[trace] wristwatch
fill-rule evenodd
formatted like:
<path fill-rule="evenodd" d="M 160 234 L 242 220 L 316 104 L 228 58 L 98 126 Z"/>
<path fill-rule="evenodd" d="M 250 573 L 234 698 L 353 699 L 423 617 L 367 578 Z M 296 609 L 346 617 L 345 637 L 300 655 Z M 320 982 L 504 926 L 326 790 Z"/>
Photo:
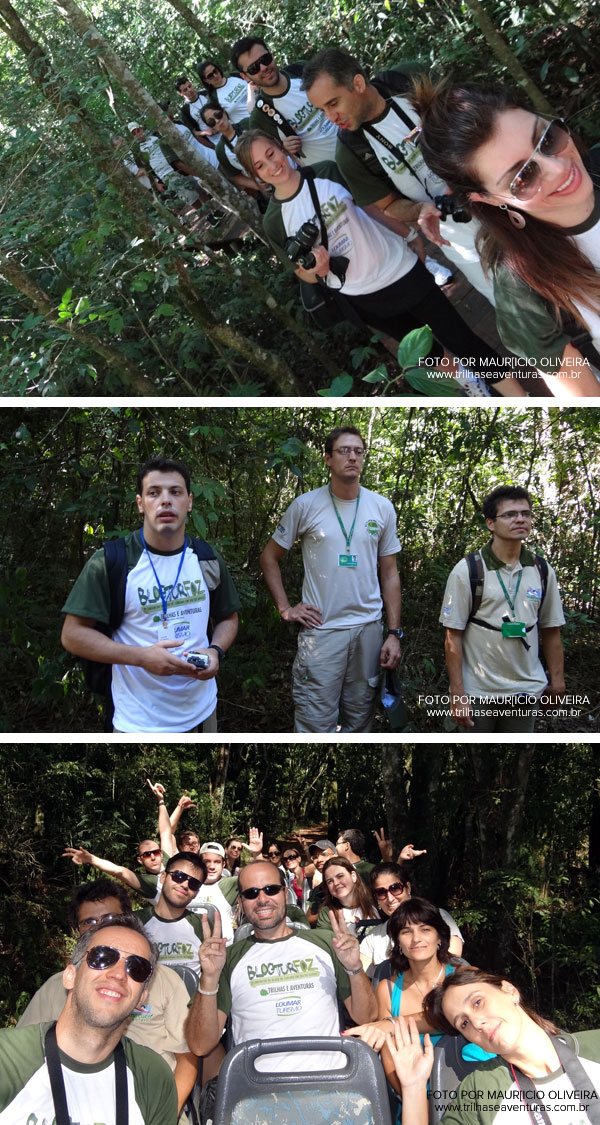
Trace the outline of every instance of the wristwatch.
<path fill-rule="evenodd" d="M 403 628 L 391 628 L 387 630 L 387 636 L 392 635 L 398 638 L 398 639 L 402 639 L 405 635 Z"/>
<path fill-rule="evenodd" d="M 219 657 L 219 661 L 221 662 L 225 659 L 226 655 L 225 651 L 217 644 L 210 644 L 207 649 L 214 649 L 217 653 Z"/>

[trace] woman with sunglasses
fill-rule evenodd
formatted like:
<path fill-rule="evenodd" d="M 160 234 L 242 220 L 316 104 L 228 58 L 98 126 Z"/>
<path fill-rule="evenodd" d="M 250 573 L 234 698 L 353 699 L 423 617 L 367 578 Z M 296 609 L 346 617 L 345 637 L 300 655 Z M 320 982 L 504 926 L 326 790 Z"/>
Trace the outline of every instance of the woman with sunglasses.
<path fill-rule="evenodd" d="M 293 893 L 297 906 L 304 910 L 307 904 L 311 884 L 304 871 L 303 858 L 299 849 L 294 845 L 287 845 L 282 852 L 282 860 L 286 884 Z"/>
<path fill-rule="evenodd" d="M 512 379 L 498 379 L 498 365 L 493 358 L 495 350 L 468 327 L 404 238 L 357 207 L 338 167 L 332 162 L 317 163 L 307 170 L 296 165 L 279 141 L 257 130 L 250 130 L 240 139 L 235 153 L 249 175 L 275 188 L 264 218 L 265 234 L 290 256 L 289 244 L 308 223 L 314 223 L 315 235 L 308 247 L 311 257 L 307 259 L 306 250 L 291 259 L 297 263 L 295 274 L 306 285 L 324 284 L 328 290 L 339 291 L 355 318 L 384 334 L 400 340 L 411 330 L 428 324 L 435 338 L 429 359 L 463 385 L 466 394 L 489 395 L 491 384 L 502 394 L 524 394 Z M 467 365 L 455 364 L 452 357 L 467 359 Z"/>
<path fill-rule="evenodd" d="M 600 148 L 584 156 L 563 120 L 549 120 L 525 108 L 504 88 L 438 85 L 423 77 L 416 82 L 413 102 L 422 120 L 421 146 L 426 163 L 447 182 L 457 204 L 466 207 L 481 225 L 478 241 L 482 262 L 493 278 L 498 330 L 504 345 L 537 370 L 555 396 L 565 401 L 600 394 L 600 199 Z"/>
<path fill-rule="evenodd" d="M 359 923 L 369 920 L 376 922 L 378 915 L 371 893 L 367 885 L 356 871 L 352 863 L 343 857 L 334 856 L 327 860 L 322 869 L 322 877 L 325 894 L 325 899 L 317 920 L 316 929 L 332 929 L 329 911 L 333 912 L 338 920 L 343 919 L 349 932 L 361 939 L 364 928 Z"/>
<path fill-rule="evenodd" d="M 389 958 L 392 946 L 388 931 L 388 921 L 400 905 L 408 901 L 411 897 L 412 890 L 409 871 L 406 866 L 393 862 L 386 862 L 378 865 L 371 871 L 369 879 L 371 890 L 382 920 L 381 924 L 370 929 L 361 944 L 361 961 L 365 970 L 369 976 L 373 976 L 378 965 L 391 972 L 391 964 L 382 965 Z M 463 946 L 463 937 L 451 914 L 440 908 L 439 913 L 450 929 L 450 937 L 449 952 L 456 957 L 461 957 Z M 379 979 L 383 979 L 389 973 L 380 971 L 376 974 Z"/>
<path fill-rule="evenodd" d="M 264 211 L 268 201 L 268 194 L 260 189 L 255 180 L 248 176 L 236 155 L 236 147 L 240 138 L 249 125 L 247 116 L 237 123 L 233 121 L 226 109 L 210 102 L 203 106 L 200 112 L 201 117 L 204 122 L 218 138 L 215 148 L 220 170 L 226 178 L 255 199 L 260 197 L 264 199 Z"/>
<path fill-rule="evenodd" d="M 239 74 L 233 74 L 226 78 L 220 65 L 213 59 L 205 59 L 198 65 L 198 73 L 210 100 L 215 104 L 224 108 L 233 122 L 237 123 L 246 120 L 253 107 L 252 88 Z"/>
<path fill-rule="evenodd" d="M 424 1012 L 427 1022 L 449 1035 L 461 1034 L 484 1054 L 498 1056 L 494 1062 L 473 1070 L 462 1082 L 442 1119 L 445 1125 L 493 1125 L 518 1111 L 517 1119 L 539 1125 L 560 1120 L 570 1123 L 598 1122 L 600 1098 L 600 1030 L 569 1035 L 525 1005 L 516 987 L 502 977 L 465 965 L 436 986 L 425 999 Z M 421 1044 L 416 1024 L 400 1020 L 388 1036 L 388 1051 L 405 1094 L 402 1117 L 403 1125 L 428 1125 L 427 1081 L 433 1064 L 433 1049 L 428 1035 Z"/>

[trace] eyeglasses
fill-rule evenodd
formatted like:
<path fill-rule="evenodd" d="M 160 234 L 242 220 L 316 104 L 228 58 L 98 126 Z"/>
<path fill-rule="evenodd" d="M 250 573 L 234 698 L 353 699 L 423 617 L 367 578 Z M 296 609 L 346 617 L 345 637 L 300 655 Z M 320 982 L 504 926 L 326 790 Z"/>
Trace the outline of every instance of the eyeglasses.
<path fill-rule="evenodd" d="M 539 190 L 542 171 L 535 157 L 539 155 L 548 157 L 560 154 L 568 145 L 570 137 L 570 132 L 565 122 L 561 119 L 553 119 L 546 127 L 533 151 L 531 156 L 524 164 L 509 185 L 509 191 L 515 198 L 523 201 L 531 199 Z"/>
<path fill-rule="evenodd" d="M 344 456 L 349 456 L 352 452 L 358 457 L 363 457 L 365 452 L 364 448 L 358 447 L 347 446 L 343 446 L 335 449 L 332 451 Z"/>
<path fill-rule="evenodd" d="M 117 964 L 122 956 L 125 961 L 125 968 L 128 975 L 138 983 L 143 983 L 149 979 L 153 971 L 151 962 L 146 958 L 133 954 L 128 955 L 116 948 L 102 945 L 98 945 L 87 951 L 86 961 L 89 968 L 100 971 L 105 970 Z"/>
<path fill-rule="evenodd" d="M 529 519 L 533 519 L 531 510 L 511 510 L 506 512 L 499 514 L 494 518 L 499 519 L 504 519 L 513 520 L 518 518 Z"/>
<path fill-rule="evenodd" d="M 247 900 L 254 900 L 258 898 L 259 894 L 263 893 L 269 897 L 274 897 L 285 889 L 281 884 L 269 884 L 262 887 L 253 887 L 238 891 L 241 897 Z"/>
<path fill-rule="evenodd" d="M 290 853 L 283 856 L 284 863 L 285 862 L 286 862 L 300 858 L 299 853 Z"/>
<path fill-rule="evenodd" d="M 241 845 L 235 844 L 230 844 L 228 848 L 229 851 L 235 851 L 239 852 L 243 849 L 241 849 Z"/>
<path fill-rule="evenodd" d="M 202 885 L 202 880 L 187 874 L 179 869 L 168 871 L 168 874 L 175 883 L 180 884 L 187 882 L 190 890 L 195 893 L 199 890 Z"/>
<path fill-rule="evenodd" d="M 122 915 L 118 913 L 104 913 L 97 917 L 93 917 L 82 919 L 78 924 L 78 928 L 79 932 L 83 932 L 102 922 L 108 922 L 118 917 L 122 917 Z"/>
<path fill-rule="evenodd" d="M 386 888 L 376 888 L 373 893 L 376 899 L 383 901 L 390 895 L 395 895 L 400 894 L 404 891 L 406 884 L 400 881 L 390 885 Z"/>
<path fill-rule="evenodd" d="M 252 76 L 257 75 L 262 67 L 268 67 L 273 61 L 273 55 L 269 52 L 267 52 L 262 55 L 254 62 L 250 64 L 246 67 L 246 73 Z"/>
<path fill-rule="evenodd" d="M 276 850 L 271 850 L 266 854 L 271 857 L 278 857 L 281 855 L 280 851 Z"/>
<path fill-rule="evenodd" d="M 215 77 L 222 76 L 222 72 L 214 68 L 208 72 L 208 70 L 204 71 L 203 78 L 205 81 L 214 79 Z"/>
<path fill-rule="evenodd" d="M 148 858 L 152 858 L 160 856 L 161 852 L 160 848 L 157 848 L 144 851 L 139 854 L 139 858 L 143 859 Z"/>
<path fill-rule="evenodd" d="M 211 119 L 205 118 L 205 124 L 210 128 L 214 127 L 217 121 L 221 121 L 224 115 L 224 110 L 214 110 L 213 113 L 214 116 Z"/>

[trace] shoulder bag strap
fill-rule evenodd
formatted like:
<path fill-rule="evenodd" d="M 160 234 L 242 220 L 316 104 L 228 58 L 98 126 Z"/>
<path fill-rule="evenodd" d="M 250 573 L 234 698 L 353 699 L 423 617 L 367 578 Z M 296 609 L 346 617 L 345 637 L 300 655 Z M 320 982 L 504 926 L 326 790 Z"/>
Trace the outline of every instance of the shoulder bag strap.
<path fill-rule="evenodd" d="M 55 1125 L 70 1125 L 71 1119 L 69 1113 L 64 1079 L 57 1041 L 56 1032 L 56 1022 L 46 1032 L 44 1047 L 46 1062 L 54 1106 L 55 1118 Z M 120 1041 L 114 1050 L 113 1059 L 115 1074 L 115 1119 L 116 1125 L 128 1125 L 129 1118 L 128 1111 L 128 1093 L 125 1055 L 123 1046 Z"/>
<path fill-rule="evenodd" d="M 368 123 L 362 124 L 362 130 L 375 138 L 403 164 L 411 175 L 415 178 L 431 200 L 434 200 L 426 184 L 406 159 L 401 149 L 399 148 L 379 131 L 376 127 Z M 392 98 L 388 103 L 390 109 L 406 124 L 413 130 L 417 128 L 411 120 L 401 109 Z"/>

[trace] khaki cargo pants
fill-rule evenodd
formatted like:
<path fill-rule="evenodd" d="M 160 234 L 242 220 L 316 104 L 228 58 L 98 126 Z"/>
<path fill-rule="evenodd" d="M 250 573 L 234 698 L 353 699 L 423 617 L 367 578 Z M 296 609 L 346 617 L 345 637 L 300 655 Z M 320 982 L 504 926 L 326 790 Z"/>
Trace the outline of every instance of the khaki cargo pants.
<path fill-rule="evenodd" d="M 343 629 L 304 629 L 298 635 L 298 650 L 292 673 L 292 691 L 295 707 L 294 731 L 317 733 L 335 732 L 339 725 L 342 732 L 369 732 L 372 724 L 380 671 L 379 659 L 383 641 L 381 621 Z"/>

